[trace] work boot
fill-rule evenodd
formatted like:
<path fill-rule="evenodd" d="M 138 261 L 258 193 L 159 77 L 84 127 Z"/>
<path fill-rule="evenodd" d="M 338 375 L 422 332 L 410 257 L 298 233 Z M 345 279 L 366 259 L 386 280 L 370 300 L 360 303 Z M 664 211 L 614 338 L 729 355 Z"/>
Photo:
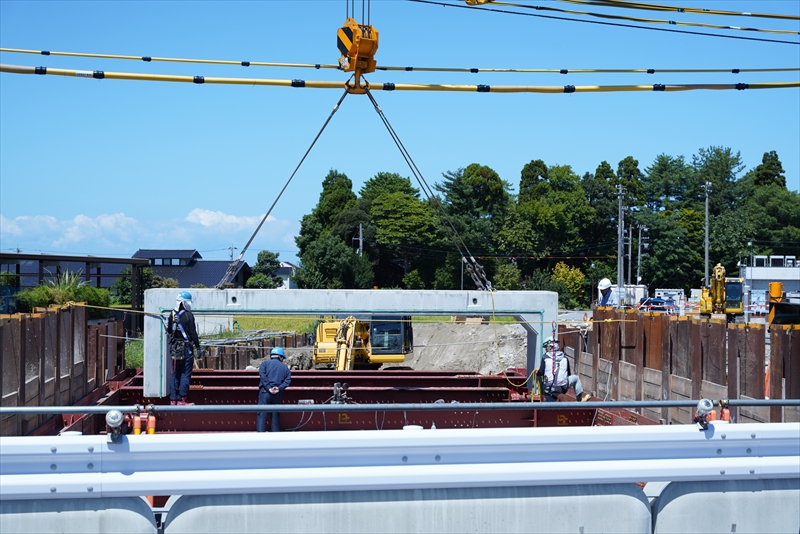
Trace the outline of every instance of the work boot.
<path fill-rule="evenodd" d="M 195 404 L 193 403 L 187 402 L 186 397 L 183 397 L 181 400 L 177 401 L 177 405 L 182 406 L 192 406 Z"/>
<path fill-rule="evenodd" d="M 177 405 L 178 401 L 174 400 L 170 400 L 170 405 Z"/>

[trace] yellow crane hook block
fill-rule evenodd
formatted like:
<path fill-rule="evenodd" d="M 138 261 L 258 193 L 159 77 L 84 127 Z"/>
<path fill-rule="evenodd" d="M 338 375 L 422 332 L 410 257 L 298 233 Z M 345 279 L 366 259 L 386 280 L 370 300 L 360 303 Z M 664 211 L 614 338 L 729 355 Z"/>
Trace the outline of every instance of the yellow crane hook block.
<path fill-rule="evenodd" d="M 378 48 L 378 31 L 369 25 L 360 25 L 352 18 L 347 18 L 343 26 L 337 30 L 337 45 L 340 52 L 339 67 L 346 72 L 351 72 L 355 71 L 357 76 L 362 74 L 375 72 L 376 63 L 374 56 Z"/>

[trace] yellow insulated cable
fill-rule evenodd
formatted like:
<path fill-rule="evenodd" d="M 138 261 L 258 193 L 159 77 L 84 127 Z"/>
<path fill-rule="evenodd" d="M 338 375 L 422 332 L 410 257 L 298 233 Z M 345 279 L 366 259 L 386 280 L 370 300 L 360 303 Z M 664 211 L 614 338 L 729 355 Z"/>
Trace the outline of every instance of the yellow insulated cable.
<path fill-rule="evenodd" d="M 800 32 L 791 30 L 781 30 L 741 27 L 736 26 L 686 22 L 670 20 L 652 19 L 581 11 L 563 9 L 506 2 L 491 0 L 465 0 L 468 5 L 481 5 L 488 4 L 500 6 L 521 8 L 542 11 L 557 12 L 575 15 L 588 16 L 606 19 L 617 20 L 622 20 L 652 24 L 665 24 L 681 26 L 706 28 L 713 29 L 750 31 L 777 34 L 800 35 Z"/>
<path fill-rule="evenodd" d="M 666 73 L 734 73 L 732 74 L 763 72 L 800 72 L 800 68 L 766 68 L 744 69 L 737 68 L 725 69 L 536 69 L 514 68 L 472 68 L 393 66 L 377 66 L 375 70 L 390 71 L 403 71 L 407 72 L 418 71 L 426 72 L 477 73 L 557 73 L 561 74 L 578 73 L 595 73 L 612 74 L 635 73 L 643 74 Z M 32 54 L 50 56 L 63 56 L 108 59 L 117 59 L 141 61 L 144 57 L 149 61 L 165 61 L 179 63 L 235 65 L 247 64 L 248 66 L 331 69 L 338 69 L 336 64 L 285 63 L 265 62 L 242 62 L 230 60 L 167 58 L 140 56 L 48 51 L 0 47 L 0 52 Z"/>
<path fill-rule="evenodd" d="M 635 2 L 624 0 L 555 0 L 561 2 L 594 6 L 599 7 L 609 7 L 631 9 L 699 14 L 729 16 L 744 16 L 760 18 L 767 18 L 789 20 L 800 20 L 800 16 L 777 14 L 773 14 L 746 12 L 740 12 L 710 9 L 695 8 L 655 4 L 640 2 Z"/>
<path fill-rule="evenodd" d="M 373 83 L 369 84 L 369 90 L 402 91 L 478 92 L 483 93 L 565 93 L 654 91 L 727 90 L 794 88 L 800 86 L 799 82 L 778 82 L 723 84 L 677 84 L 586 86 L 525 86 L 519 85 L 507 86 L 437 84 L 415 84 Z M 50 75 L 97 79 L 108 79 L 209 84 L 254 85 L 292 87 L 297 88 L 341 89 L 348 86 L 340 81 L 277 80 L 253 78 L 231 78 L 177 75 L 166 75 L 77 70 L 0 64 L 0 72 L 23 74 Z"/>

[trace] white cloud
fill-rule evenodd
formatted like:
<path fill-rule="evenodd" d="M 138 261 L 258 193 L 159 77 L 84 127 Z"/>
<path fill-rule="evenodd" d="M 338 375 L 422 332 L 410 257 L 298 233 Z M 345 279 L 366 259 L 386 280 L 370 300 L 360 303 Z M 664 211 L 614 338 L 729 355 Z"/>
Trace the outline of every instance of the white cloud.
<path fill-rule="evenodd" d="M 130 242 L 132 235 L 137 235 L 138 221 L 121 213 L 115 214 L 102 214 L 95 218 L 91 218 L 83 214 L 75 216 L 72 220 L 61 223 L 62 234 L 52 242 L 57 247 L 89 242 L 106 246 L 113 244 L 117 245 L 121 243 Z"/>
<path fill-rule="evenodd" d="M 246 230 L 254 231 L 263 218 L 263 215 L 255 216 L 240 216 L 230 215 L 220 211 L 212 211 L 199 208 L 194 208 L 187 216 L 185 220 L 192 223 L 198 224 L 206 228 L 211 228 L 223 232 Z M 271 215 L 267 218 L 267 222 L 274 222 L 277 220 Z"/>

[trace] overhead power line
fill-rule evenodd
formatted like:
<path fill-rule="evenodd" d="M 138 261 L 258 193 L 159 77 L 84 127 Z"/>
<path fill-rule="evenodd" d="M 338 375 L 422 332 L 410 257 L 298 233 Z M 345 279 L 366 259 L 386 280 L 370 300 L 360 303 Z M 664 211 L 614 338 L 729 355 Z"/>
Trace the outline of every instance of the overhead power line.
<path fill-rule="evenodd" d="M 636 2 L 624 0 L 555 0 L 561 2 L 588 5 L 602 7 L 609 7 L 629 9 L 634 9 L 686 13 L 710 15 L 733 16 L 739 16 L 791 20 L 800 20 L 800 16 L 777 14 L 772 14 L 745 12 L 740 12 L 710 9 L 685 7 Z"/>
<path fill-rule="evenodd" d="M 567 21 L 618 27 L 622 27 L 682 34 L 734 39 L 782 44 L 800 45 L 800 42 L 733 35 L 725 35 L 715 34 L 685 30 L 650 27 L 612 22 L 579 19 L 550 15 L 520 12 L 487 7 L 482 7 L 478 11 L 492 12 L 522 16 L 536 17 L 545 19 Z M 431 0 L 408 0 L 408 1 L 445 7 L 449 7 L 465 9 L 476 11 L 476 9 L 467 5 L 459 5 Z"/>
<path fill-rule="evenodd" d="M 401 66 L 377 66 L 375 70 L 388 71 L 413 72 L 490 73 L 576 74 L 581 73 L 616 74 L 692 73 L 733 73 L 731 74 L 766 72 L 799 72 L 800 68 L 760 68 L 744 69 L 740 68 L 720 69 L 656 69 L 652 68 L 642 69 L 551 69 L 505 68 L 427 67 Z M 337 69 L 339 65 L 333 64 L 255 62 L 243 61 L 207 59 L 177 58 L 164 58 L 144 56 L 102 54 L 98 53 L 81 53 L 26 49 L 6 48 L 0 47 L 0 52 L 31 54 L 49 56 L 59 56 L 144 61 L 148 62 L 159 61 L 178 63 L 209 64 L 223 65 L 297 68 L 330 69 Z"/>
<path fill-rule="evenodd" d="M 768 29 L 699 23 L 672 20 L 652 19 L 583 11 L 570 10 L 557 8 L 507 2 L 492 0 L 466 0 L 467 4 L 475 7 L 488 4 L 534 10 L 554 12 L 616 20 L 622 20 L 652 24 L 663 24 L 724 30 L 749 31 L 778 34 L 795 35 L 800 34 L 800 32 L 791 30 L 782 30 Z M 602 7 L 607 7 L 607 4 L 598 4 Z"/>
<path fill-rule="evenodd" d="M 369 90 L 398 91 L 476 92 L 481 93 L 580 93 L 652 91 L 659 92 L 667 92 L 701 90 L 734 90 L 791 88 L 800 87 L 800 82 L 764 82 L 760 83 L 714 84 L 675 84 L 587 86 L 566 85 L 562 86 L 486 85 L 424 84 L 411 84 L 379 83 L 369 84 Z M 347 87 L 342 81 L 283 80 L 252 78 L 237 78 L 149 74 L 50 68 L 0 64 L 0 72 L 23 74 L 51 75 L 92 79 L 109 79 L 203 84 L 220 84 L 278 86 L 298 88 L 336 89 Z"/>

